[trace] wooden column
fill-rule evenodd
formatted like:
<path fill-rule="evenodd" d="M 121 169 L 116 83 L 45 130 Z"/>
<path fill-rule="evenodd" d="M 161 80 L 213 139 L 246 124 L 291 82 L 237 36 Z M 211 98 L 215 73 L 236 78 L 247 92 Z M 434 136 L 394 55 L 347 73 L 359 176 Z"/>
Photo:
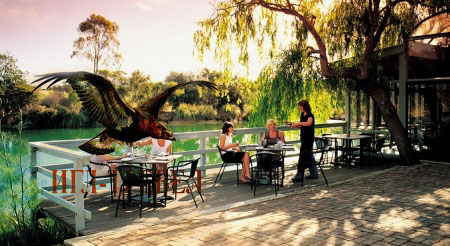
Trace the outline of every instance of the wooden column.
<path fill-rule="evenodd" d="M 84 194 L 82 193 L 83 183 L 83 163 L 82 159 L 76 158 L 73 163 L 73 171 L 75 171 L 75 195 L 74 193 L 75 201 L 75 223 L 76 235 L 79 236 L 79 232 L 84 229 L 85 229 L 85 225 L 84 202 Z"/>
<path fill-rule="evenodd" d="M 35 147 L 31 147 L 30 163 L 31 167 L 31 176 L 33 179 L 37 179 L 37 148 Z"/>
<path fill-rule="evenodd" d="M 399 101 L 398 99 L 399 107 L 399 117 L 401 122 L 406 129 L 407 127 L 407 115 L 408 117 L 407 110 L 408 112 L 407 105 L 407 82 L 408 76 L 406 55 L 407 49 L 406 47 L 406 51 L 403 53 L 399 54 L 399 81 L 398 85 L 399 89 Z"/>
<path fill-rule="evenodd" d="M 351 91 L 349 87 L 347 89 L 345 100 L 345 116 L 346 126 L 344 130 L 344 132 L 348 132 L 350 130 L 351 126 L 351 114 L 350 109 L 351 95 Z"/>
<path fill-rule="evenodd" d="M 207 157 L 205 152 L 204 152 L 206 148 L 206 141 L 205 137 L 201 137 L 200 140 L 200 150 L 202 151 L 201 156 L 200 167 L 201 167 L 203 171 L 202 172 L 202 176 L 204 176 L 206 175 L 206 171 L 203 167 L 207 166 L 206 165 L 206 159 Z"/>

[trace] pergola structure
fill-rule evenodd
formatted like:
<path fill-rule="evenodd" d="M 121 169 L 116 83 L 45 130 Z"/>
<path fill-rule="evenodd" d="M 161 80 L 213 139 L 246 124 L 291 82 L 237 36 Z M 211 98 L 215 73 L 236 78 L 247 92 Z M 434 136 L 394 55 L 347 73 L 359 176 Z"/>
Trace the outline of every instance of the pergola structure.
<path fill-rule="evenodd" d="M 442 149 L 444 139 L 450 137 L 450 14 L 442 13 L 418 25 L 404 44 L 387 48 L 382 51 L 382 57 L 383 75 L 389 85 L 392 101 L 397 110 L 400 120 L 407 129 L 412 142 L 417 151 L 422 152 L 438 151 Z M 361 91 L 356 90 L 347 92 L 346 105 L 347 128 L 353 130 L 360 129 L 383 133 L 384 126 L 376 105 Z"/>

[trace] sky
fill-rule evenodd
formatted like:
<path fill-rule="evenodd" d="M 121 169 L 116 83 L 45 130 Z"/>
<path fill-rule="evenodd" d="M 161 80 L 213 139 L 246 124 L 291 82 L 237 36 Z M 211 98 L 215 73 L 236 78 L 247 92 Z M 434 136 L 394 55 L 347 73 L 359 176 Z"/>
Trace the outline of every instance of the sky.
<path fill-rule="evenodd" d="M 92 13 L 99 14 L 118 24 L 120 28 L 118 36 L 120 43 L 120 51 L 123 57 L 121 69 L 129 75 L 136 70 L 140 70 L 151 77 L 151 81 L 163 81 L 170 71 L 198 73 L 204 67 L 219 70 L 219 65 L 213 59 L 211 53 L 206 55 L 204 62 L 200 62 L 193 54 L 194 45 L 193 38 L 194 31 L 198 29 L 197 22 L 211 16 L 213 12 L 212 0 L 61 0 L 0 0 L 0 53 L 9 52 L 14 58 L 18 60 L 17 64 L 20 69 L 29 73 L 28 80 L 34 79 L 36 75 L 54 72 L 83 70 L 93 72 L 93 63 L 85 59 L 69 58 L 73 50 L 73 43 L 79 36 L 77 29 L 79 23 L 87 19 Z M 250 65 L 249 78 L 255 80 L 261 67 L 255 63 Z M 245 77 L 247 71 L 240 67 L 234 73 Z"/>

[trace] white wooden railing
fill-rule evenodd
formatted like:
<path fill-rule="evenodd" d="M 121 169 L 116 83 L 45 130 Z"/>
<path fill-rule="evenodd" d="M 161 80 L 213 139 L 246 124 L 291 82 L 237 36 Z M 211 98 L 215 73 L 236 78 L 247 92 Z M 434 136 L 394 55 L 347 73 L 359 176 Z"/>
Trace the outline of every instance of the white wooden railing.
<path fill-rule="evenodd" d="M 84 191 L 87 187 L 83 182 L 83 172 L 76 170 L 84 170 L 84 166 L 89 164 L 90 154 L 80 151 L 72 150 L 89 139 L 77 139 L 75 140 L 67 140 L 36 142 L 30 142 L 31 152 L 32 177 L 37 178 L 38 173 L 58 181 L 65 180 L 66 183 L 39 187 L 41 195 L 69 210 L 75 213 L 75 229 L 78 235 L 79 231 L 85 229 L 85 219 L 92 219 L 92 213 L 84 208 Z M 221 164 L 217 163 L 206 163 L 206 154 L 212 152 L 217 152 L 217 148 L 206 148 L 206 139 L 220 136 L 221 130 L 213 130 L 211 131 L 202 131 L 192 132 L 174 133 L 176 140 L 191 139 L 199 139 L 200 145 L 198 150 L 193 150 L 178 152 L 175 154 L 188 155 L 200 155 L 201 159 L 199 169 L 203 170 L 203 176 L 207 169 L 216 168 Z M 66 159 L 70 162 L 61 164 L 43 163 L 38 163 L 37 156 L 38 151 L 52 156 Z M 259 143 L 263 133 L 268 130 L 264 127 L 258 128 L 242 128 L 234 130 L 234 135 L 240 135 L 257 134 Z M 339 122 L 322 124 L 317 124 L 315 128 L 340 128 L 340 132 L 346 132 L 346 124 L 343 120 Z M 285 131 L 299 131 L 288 127 L 278 127 L 278 129 Z M 68 188 L 72 191 L 61 194 L 54 191 Z M 74 196 L 74 203 L 65 199 L 66 196 Z M 292 140 L 287 143 L 298 143 L 300 140 Z M 61 170 L 70 170 L 70 173 L 65 173 Z M 246 148 L 245 144 L 240 147 Z M 100 180 L 97 184 L 101 184 Z"/>

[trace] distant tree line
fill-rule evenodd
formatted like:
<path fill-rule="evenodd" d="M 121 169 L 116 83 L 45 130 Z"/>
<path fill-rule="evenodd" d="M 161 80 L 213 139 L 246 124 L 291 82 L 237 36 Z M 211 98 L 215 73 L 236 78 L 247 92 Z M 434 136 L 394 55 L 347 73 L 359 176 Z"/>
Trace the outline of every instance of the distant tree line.
<path fill-rule="evenodd" d="M 142 102 L 158 95 L 167 88 L 179 83 L 199 79 L 207 80 L 215 83 L 219 87 L 218 91 L 193 86 L 178 90 L 169 99 L 162 109 L 161 116 L 162 120 L 169 121 L 230 120 L 238 121 L 246 120 L 252 108 L 250 103 L 252 92 L 257 88 L 256 84 L 244 78 L 232 77 L 220 72 L 212 71 L 205 68 L 198 74 L 171 71 L 162 82 L 153 82 L 151 77 L 138 70 L 128 75 L 122 71 L 99 70 L 99 74 L 111 80 L 121 97 L 132 106 L 138 105 Z M 19 108 L 23 108 L 23 117 L 24 127 L 30 129 L 57 128 L 102 127 L 90 118 L 83 108 L 76 93 L 69 84 L 63 83 L 56 85 L 50 90 L 37 90 L 32 95 L 31 90 L 35 87 L 26 84 L 25 75 L 15 64 L 14 58 L 8 54 L 0 54 L 1 68 L 2 68 L 0 94 L 3 127 L 12 127 L 17 124 L 18 119 L 15 115 Z"/>

